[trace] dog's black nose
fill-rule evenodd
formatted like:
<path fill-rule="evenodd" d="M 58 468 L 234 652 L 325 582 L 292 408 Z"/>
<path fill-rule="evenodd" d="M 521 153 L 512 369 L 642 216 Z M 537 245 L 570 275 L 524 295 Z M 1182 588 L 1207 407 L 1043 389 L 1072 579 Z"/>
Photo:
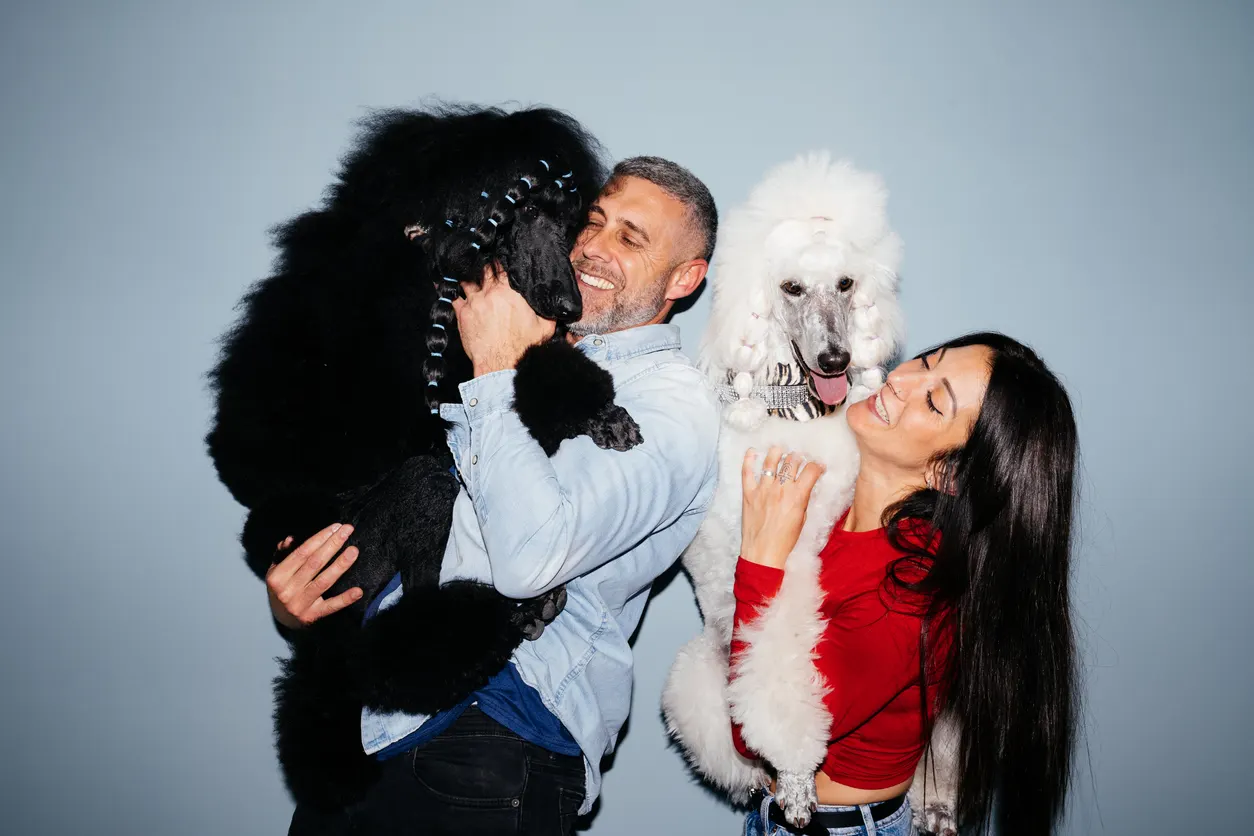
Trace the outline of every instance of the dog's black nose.
<path fill-rule="evenodd" d="M 554 314 L 554 318 L 559 321 L 572 321 L 578 318 L 582 311 L 581 299 L 577 297 L 572 299 L 558 297 L 553 300 Z"/>
<path fill-rule="evenodd" d="M 841 348 L 830 348 L 819 353 L 817 359 L 820 373 L 831 375 L 839 374 L 847 369 L 850 361 L 850 355 L 848 351 Z"/>

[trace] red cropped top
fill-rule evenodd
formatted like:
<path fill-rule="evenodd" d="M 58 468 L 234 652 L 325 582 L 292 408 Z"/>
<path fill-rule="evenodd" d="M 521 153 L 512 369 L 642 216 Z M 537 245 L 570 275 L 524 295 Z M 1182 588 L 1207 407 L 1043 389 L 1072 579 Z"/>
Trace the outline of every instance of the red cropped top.
<path fill-rule="evenodd" d="M 843 532 L 843 518 L 835 527 L 821 555 L 820 584 L 824 594 L 821 611 L 827 625 L 816 648 L 816 665 L 828 688 L 825 703 L 831 717 L 830 744 L 821 769 L 831 779 L 843 785 L 863 789 L 883 789 L 902 783 L 913 775 L 924 748 L 919 655 L 923 615 L 920 597 L 896 588 L 886 575 L 890 563 L 903 555 L 889 544 L 886 531 Z M 735 625 L 731 650 L 733 665 L 746 646 L 740 636 L 742 626 L 753 621 L 778 592 L 785 572 L 739 559 L 735 577 Z M 928 635 L 928 679 L 929 725 L 941 697 L 936 677 L 948 656 L 950 643 L 947 632 L 933 625 Z M 757 757 L 744 743 L 737 725 L 733 724 L 733 737 L 737 750 L 748 759 Z M 903 567 L 899 574 L 910 582 L 921 578 L 923 569 Z"/>

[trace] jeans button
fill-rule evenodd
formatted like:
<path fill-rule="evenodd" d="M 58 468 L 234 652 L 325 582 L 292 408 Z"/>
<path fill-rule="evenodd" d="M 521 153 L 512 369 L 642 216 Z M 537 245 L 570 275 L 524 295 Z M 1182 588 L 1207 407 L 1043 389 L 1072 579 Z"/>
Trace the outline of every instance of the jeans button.
<path fill-rule="evenodd" d="M 515 808 L 519 807 L 520 801 L 518 798 L 512 798 L 511 801 L 511 807 Z"/>

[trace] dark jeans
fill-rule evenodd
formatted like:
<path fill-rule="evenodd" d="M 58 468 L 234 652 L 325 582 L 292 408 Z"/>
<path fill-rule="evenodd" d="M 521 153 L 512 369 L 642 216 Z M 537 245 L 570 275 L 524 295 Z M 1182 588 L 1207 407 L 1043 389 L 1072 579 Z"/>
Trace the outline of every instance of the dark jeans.
<path fill-rule="evenodd" d="M 298 806 L 292 820 L 288 836 L 317 836 L 415 834 L 562 836 L 571 833 L 585 793 L 583 758 L 555 754 L 528 742 L 471 706 L 448 730 L 411 751 L 384 761 L 381 777 L 362 801 L 347 809 L 329 814 Z"/>

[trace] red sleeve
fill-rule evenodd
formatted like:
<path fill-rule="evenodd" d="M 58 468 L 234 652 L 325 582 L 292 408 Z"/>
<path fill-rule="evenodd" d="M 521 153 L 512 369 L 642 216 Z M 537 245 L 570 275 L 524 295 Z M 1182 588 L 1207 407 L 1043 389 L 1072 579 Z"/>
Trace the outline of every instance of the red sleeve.
<path fill-rule="evenodd" d="M 745 643 L 740 637 L 740 631 L 743 626 L 753 621 L 778 593 L 784 577 L 784 570 L 755 563 L 740 558 L 737 563 L 734 584 L 735 609 L 733 633 L 730 651 L 730 670 L 734 670 L 736 662 L 745 649 Z M 758 756 L 743 743 L 739 727 L 733 722 L 732 727 L 733 744 L 742 756 L 753 759 Z"/>
<path fill-rule="evenodd" d="M 743 642 L 739 637 L 740 629 L 757 618 L 759 614 L 773 599 L 780 589 L 785 570 L 754 563 L 739 557 L 736 568 L 733 592 L 735 600 L 735 607 L 731 657 L 733 665 L 743 649 Z"/>

